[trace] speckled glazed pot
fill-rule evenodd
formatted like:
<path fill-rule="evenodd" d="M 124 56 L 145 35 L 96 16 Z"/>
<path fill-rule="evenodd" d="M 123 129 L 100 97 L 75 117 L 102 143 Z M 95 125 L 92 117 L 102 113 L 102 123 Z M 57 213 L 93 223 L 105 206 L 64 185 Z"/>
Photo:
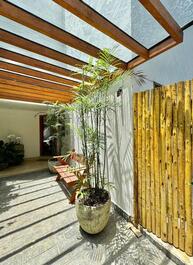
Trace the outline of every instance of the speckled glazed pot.
<path fill-rule="evenodd" d="M 94 207 L 90 206 L 87 206 L 81 203 L 80 202 L 77 197 L 76 202 L 76 212 L 78 220 L 82 229 L 86 232 L 90 234 L 96 234 L 100 232 L 104 229 L 108 222 L 110 214 L 111 202 L 110 194 L 109 193 L 109 198 L 107 202 L 98 206 Z"/>

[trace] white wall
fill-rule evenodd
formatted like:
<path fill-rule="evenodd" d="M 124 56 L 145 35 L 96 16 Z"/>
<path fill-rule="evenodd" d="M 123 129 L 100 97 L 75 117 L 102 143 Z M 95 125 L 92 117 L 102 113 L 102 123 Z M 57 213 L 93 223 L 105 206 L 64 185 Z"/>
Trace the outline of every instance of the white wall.
<path fill-rule="evenodd" d="M 40 149 L 39 126 L 39 117 L 35 116 L 38 112 L 43 111 L 47 108 L 38 104 L 34 104 L 18 103 L 9 101 L 5 101 L 1 100 L 0 103 L 0 139 L 6 140 L 7 135 L 11 134 L 15 134 L 17 136 L 21 136 L 25 151 L 25 158 L 29 158 L 36 157 L 40 156 Z"/>
<path fill-rule="evenodd" d="M 184 41 L 180 44 L 173 48 L 154 58 L 138 67 L 140 69 L 152 80 L 162 84 L 168 84 L 182 80 L 188 80 L 193 78 L 193 25 L 184 31 Z"/>

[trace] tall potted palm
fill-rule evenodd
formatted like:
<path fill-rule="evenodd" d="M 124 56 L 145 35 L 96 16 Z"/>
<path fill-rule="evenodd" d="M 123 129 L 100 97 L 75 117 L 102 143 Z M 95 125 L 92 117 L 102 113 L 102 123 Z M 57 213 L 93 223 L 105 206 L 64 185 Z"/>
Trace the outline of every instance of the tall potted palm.
<path fill-rule="evenodd" d="M 115 108 L 115 103 L 110 93 L 111 85 L 123 76 L 129 76 L 141 84 L 144 80 L 143 74 L 139 72 L 135 73 L 130 70 L 120 70 L 119 66 L 114 56 L 112 56 L 108 49 L 104 49 L 101 53 L 99 58 L 96 62 L 91 58 L 88 64 L 82 67 L 82 82 L 76 89 L 76 97 L 73 104 L 64 106 L 65 110 L 73 112 L 78 124 L 76 127 L 72 124 L 73 129 L 81 141 L 82 152 L 85 159 L 85 180 L 82 188 L 77 192 L 76 207 L 77 216 L 81 227 L 85 231 L 91 234 L 95 234 L 101 232 L 107 224 L 109 217 L 111 202 L 110 194 L 107 187 L 111 184 L 106 176 L 106 165 L 107 143 L 107 114 Z M 116 71 L 112 66 L 118 67 Z"/>
<path fill-rule="evenodd" d="M 101 53 L 99 59 L 94 63 L 93 59 L 90 59 L 89 64 L 82 67 L 82 83 L 77 89 L 77 96 L 73 105 L 69 106 L 69 110 L 74 111 L 78 122 L 78 127 L 74 128 L 81 141 L 82 151 L 85 158 L 86 170 L 85 187 L 77 193 L 76 210 L 78 219 L 83 230 L 91 234 L 96 234 L 103 230 L 108 221 L 109 217 L 111 202 L 110 195 L 107 189 L 109 185 L 109 181 L 105 174 L 106 172 L 107 137 L 107 114 L 114 109 L 115 104 L 109 92 L 113 83 L 124 76 L 129 76 L 134 79 L 140 84 L 145 81 L 142 72 L 135 73 L 130 70 L 120 70 L 118 63 L 110 53 L 108 49 L 104 49 Z M 119 70 L 112 70 L 112 65 L 114 65 Z"/>

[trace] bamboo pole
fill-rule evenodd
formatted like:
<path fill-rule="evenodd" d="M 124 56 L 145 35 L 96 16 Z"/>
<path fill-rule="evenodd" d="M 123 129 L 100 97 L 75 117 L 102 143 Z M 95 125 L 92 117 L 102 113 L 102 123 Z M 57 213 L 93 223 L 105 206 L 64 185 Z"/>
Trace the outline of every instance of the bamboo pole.
<path fill-rule="evenodd" d="M 142 226 L 145 227 L 146 227 L 146 164 L 145 157 L 146 151 L 145 153 L 146 147 L 146 126 L 145 121 L 146 113 L 145 96 L 145 92 L 143 92 L 142 95 L 143 106 L 142 109 Z"/>
<path fill-rule="evenodd" d="M 141 91 L 138 95 L 138 104 L 137 108 L 138 114 L 138 211 L 138 216 L 139 224 L 142 224 L 142 102 L 142 94 Z"/>
<path fill-rule="evenodd" d="M 191 82 L 186 80 L 184 90 L 185 88 L 185 215 L 186 221 L 185 242 L 185 251 L 188 255 L 192 256 L 193 254 L 193 249 L 192 240 L 193 236 L 192 215 L 192 189 L 191 185 L 192 179 L 192 163 L 191 159 L 192 153 L 191 130 Z"/>
<path fill-rule="evenodd" d="M 185 166 L 184 147 L 184 89 L 183 82 L 179 82 L 178 85 L 178 98 L 177 102 L 178 106 L 178 162 L 179 170 L 178 168 L 179 176 L 179 187 L 178 185 L 179 193 L 179 210 L 180 220 L 179 239 L 179 248 L 184 251 L 185 247 L 185 211 L 184 204 L 185 206 L 184 185 L 184 170 Z"/>
<path fill-rule="evenodd" d="M 172 139 L 173 143 L 172 148 L 172 158 L 173 156 L 172 168 L 173 188 L 172 187 L 173 193 L 173 239 L 173 243 L 175 247 L 179 247 L 179 239 L 178 220 L 179 216 L 178 212 L 179 206 L 179 199 L 178 182 L 179 184 L 178 175 L 178 164 L 177 162 L 178 156 L 177 129 L 177 89 L 176 84 L 171 85 L 172 93 L 172 114 L 173 112 L 172 118 L 173 122 L 172 131 Z"/>
<path fill-rule="evenodd" d="M 166 113 L 166 89 L 167 88 L 163 87 L 160 90 L 160 131 L 161 157 L 160 169 L 161 181 L 161 229 L 161 239 L 166 242 L 167 240 L 167 201 L 166 182 L 167 184 L 166 177 L 165 167 L 166 161 Z"/>
<path fill-rule="evenodd" d="M 151 192 L 151 188 L 150 169 L 150 130 L 150 120 L 149 101 L 149 91 L 145 91 L 145 96 L 146 114 L 145 122 L 146 124 L 146 154 L 145 158 L 146 162 L 146 227 L 149 232 L 151 231 L 151 207 L 150 202 Z"/>
<path fill-rule="evenodd" d="M 172 161 L 171 142 L 171 138 L 172 118 L 172 108 L 171 93 L 171 89 L 169 85 L 166 88 L 166 171 L 167 191 L 167 195 L 168 193 L 167 200 L 167 209 L 168 229 L 168 235 L 167 239 L 170 244 L 173 242 L 173 238 L 172 231 L 173 228 L 172 223 L 172 213 L 173 209 L 172 192 Z"/>
<path fill-rule="evenodd" d="M 191 113 L 192 111 L 191 120 L 191 132 L 192 132 L 191 136 L 191 140 L 192 156 L 192 168 L 193 166 L 193 78 L 191 81 Z M 192 177 L 192 190 L 193 188 L 193 175 Z M 193 202 L 192 203 L 192 212 L 193 214 Z M 192 246 L 193 244 L 193 235 L 192 237 Z M 192 214 L 192 219 L 193 219 L 193 215 Z M 193 200 L 193 198 L 191 199 Z M 193 231 L 192 232 L 193 234 Z"/>
<path fill-rule="evenodd" d="M 191 119 L 191 147 L 192 151 L 191 149 L 192 153 L 192 168 L 193 166 L 193 78 L 191 81 L 191 114 L 192 112 Z M 192 176 L 192 191 L 193 189 L 193 174 Z M 192 203 L 192 212 L 193 214 L 193 202 Z M 193 244 L 193 235 L 192 236 L 192 246 Z M 192 214 L 192 219 L 193 219 L 193 215 Z M 192 199 L 193 200 L 193 196 Z M 193 231 L 191 232 L 193 233 Z M 192 170 L 193 172 L 193 169 Z"/>
<path fill-rule="evenodd" d="M 137 226 L 138 222 L 138 151 L 137 153 L 138 147 L 138 131 L 137 127 L 138 123 L 138 115 L 137 111 L 138 99 L 138 95 L 137 93 L 133 95 L 133 120 L 134 138 L 134 221 Z"/>
<path fill-rule="evenodd" d="M 161 209 L 160 198 L 160 179 L 159 160 L 159 140 L 160 142 L 159 135 L 159 113 L 159 88 L 156 88 L 154 94 L 155 92 L 154 101 L 154 166 L 155 182 L 155 186 L 156 204 L 156 234 L 159 238 L 161 234 L 161 229 L 160 221 L 161 223 L 161 218 L 160 211 L 161 213 L 160 207 Z"/>
<path fill-rule="evenodd" d="M 155 213 L 155 182 L 154 165 L 154 124 L 153 120 L 154 116 L 154 90 L 151 90 L 150 93 L 150 148 L 151 166 L 150 170 L 151 184 L 151 216 L 152 232 L 154 233 L 156 232 Z"/>

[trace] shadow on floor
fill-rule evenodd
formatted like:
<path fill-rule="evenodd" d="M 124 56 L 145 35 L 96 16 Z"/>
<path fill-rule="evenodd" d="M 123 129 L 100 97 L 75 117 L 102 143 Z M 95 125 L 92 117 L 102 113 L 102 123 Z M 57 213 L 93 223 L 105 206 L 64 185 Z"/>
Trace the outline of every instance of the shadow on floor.
<path fill-rule="evenodd" d="M 0 201 L 0 216 L 3 212 L 7 211 L 10 207 L 9 206 L 10 201 L 15 199 L 18 195 L 19 194 L 12 194 L 11 192 L 15 187 L 15 185 L 14 184 L 8 185 L 7 186 L 6 181 L 2 180 L 1 182 L 0 180 L 0 192 L 1 196 Z"/>
<path fill-rule="evenodd" d="M 169 259 L 160 251 L 154 246 L 149 241 L 145 236 L 138 238 L 128 229 L 127 224 L 121 217 L 115 212 L 111 214 L 109 222 L 106 228 L 100 233 L 96 235 L 90 235 L 86 233 L 79 227 L 79 231 L 74 231 L 77 236 L 78 242 L 76 241 L 62 252 L 48 261 L 44 263 L 44 265 L 59 264 L 63 264 L 63 262 L 67 261 L 69 262 L 65 264 L 73 265 L 71 264 L 86 264 L 109 265 L 123 265 L 164 265 L 171 264 L 175 264 Z"/>
<path fill-rule="evenodd" d="M 32 182 L 44 179 L 48 179 L 48 177 L 52 177 L 52 174 L 51 174 L 46 170 L 41 173 L 37 172 L 26 174 L 22 174 L 17 176 L 13 176 L 2 178 L 0 178 L 0 214 L 4 212 L 9 210 L 12 207 L 17 205 L 13 205 L 9 206 L 11 201 L 16 199 L 19 195 L 19 191 L 21 191 L 22 187 L 20 186 L 26 183 Z M 39 183 L 29 186 L 25 187 L 27 188 L 35 186 L 44 185 L 45 185 L 44 181 L 43 183 Z M 48 181 L 45 182 L 48 183 Z"/>
<path fill-rule="evenodd" d="M 84 265 L 148 265 L 173 265 L 173 263 L 144 236 L 137 238 L 129 228 L 126 221 L 114 211 L 112 211 L 108 224 L 102 232 L 96 235 L 90 235 L 86 233 L 79 227 L 74 206 L 70 205 L 63 192 L 63 188 L 55 182 L 53 176 L 47 172 L 43 172 L 36 174 L 32 173 L 27 175 L 3 179 L 0 180 L 0 191 L 4 193 L 0 202 L 1 211 L 8 211 L 2 214 L 0 222 L 0 227 L 5 226 L 0 230 L 1 234 L 0 237 L 1 241 L 0 248 L 0 264 L 10 264 L 49 265 L 53 264 Z"/>

